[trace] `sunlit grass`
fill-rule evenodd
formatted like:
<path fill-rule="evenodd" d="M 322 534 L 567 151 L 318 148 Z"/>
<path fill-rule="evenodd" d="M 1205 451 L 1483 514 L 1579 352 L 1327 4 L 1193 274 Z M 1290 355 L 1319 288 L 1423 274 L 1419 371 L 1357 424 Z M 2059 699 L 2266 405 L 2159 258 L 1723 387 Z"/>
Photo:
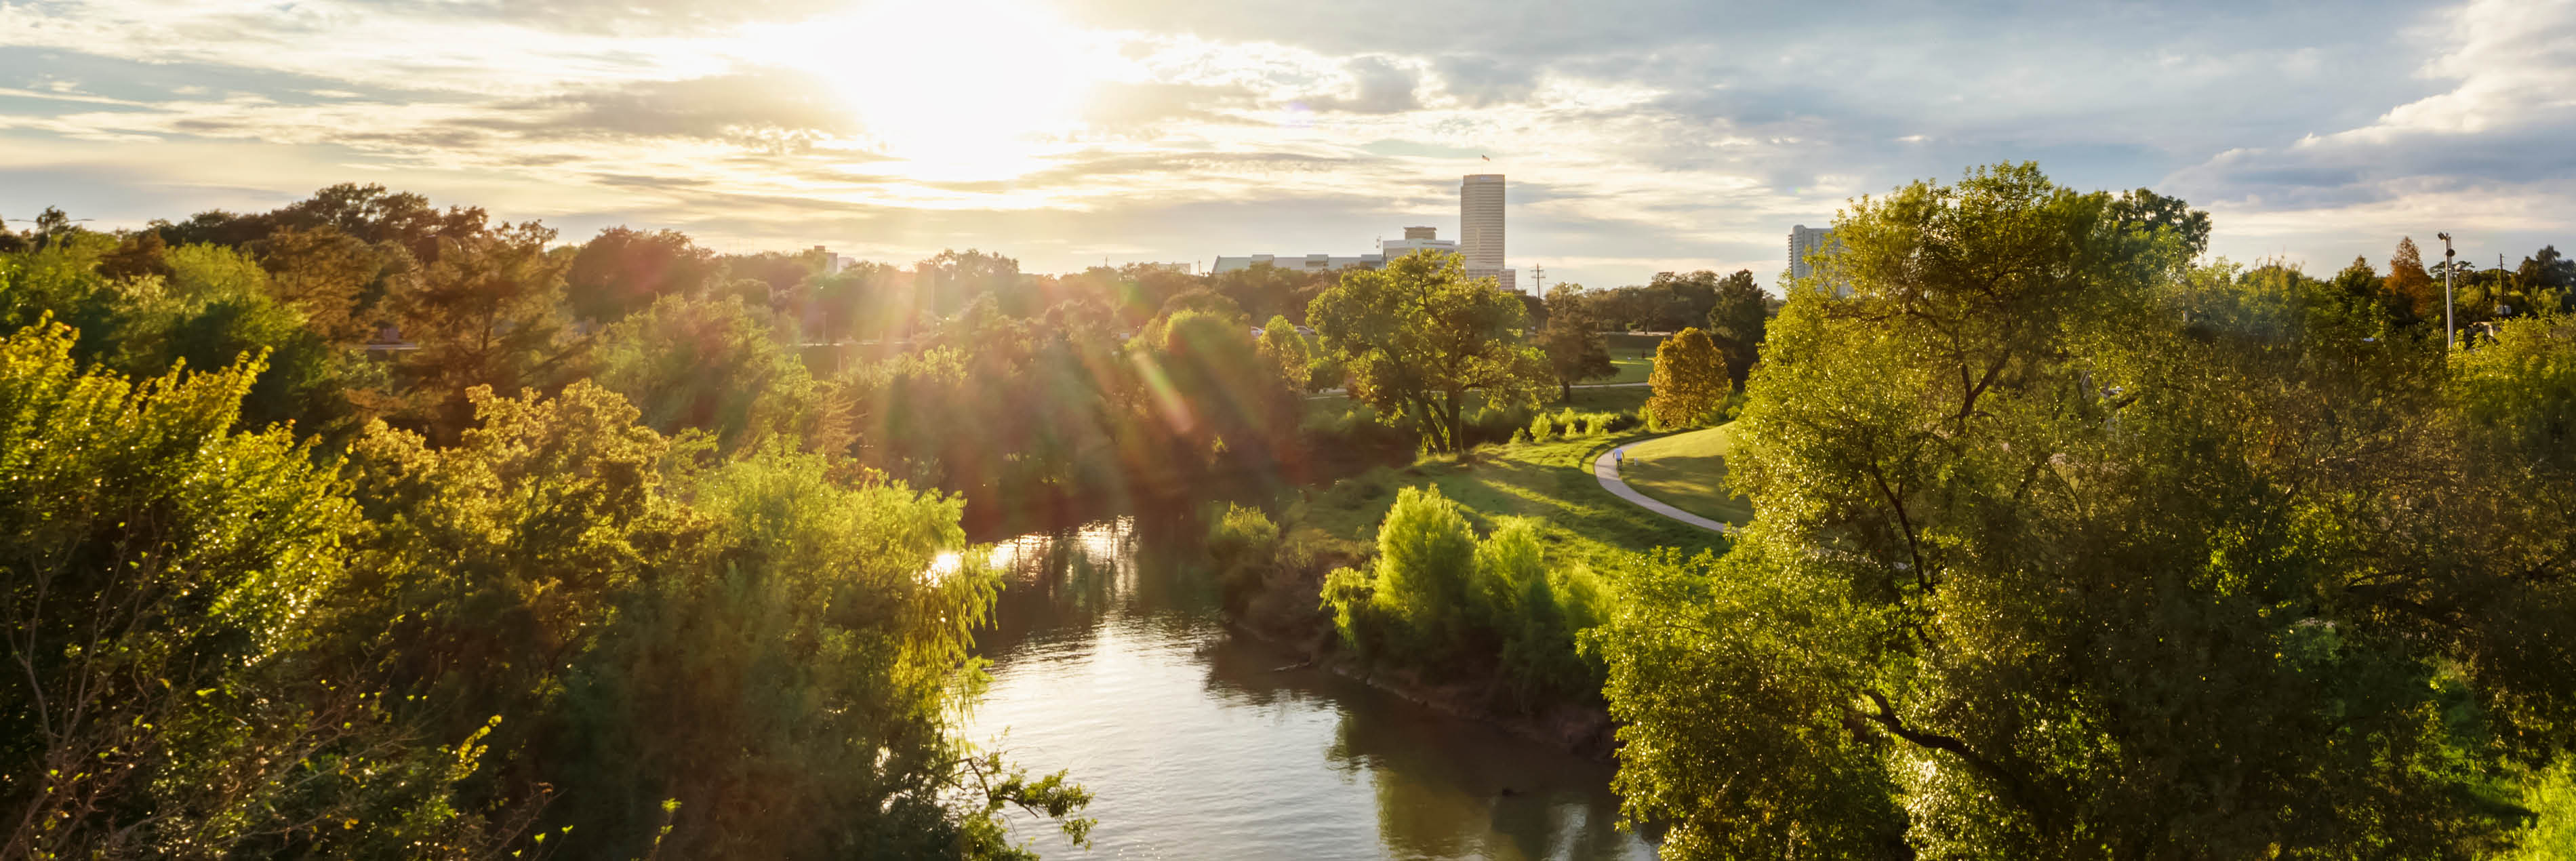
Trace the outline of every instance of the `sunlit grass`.
<path fill-rule="evenodd" d="M 1733 424 L 1717 427 L 1671 435 L 1630 445 L 1621 468 L 1621 479 L 1647 496 L 1690 512 L 1740 526 L 1750 522 L 1753 514 L 1750 502 L 1725 488 L 1727 468 L 1724 458 L 1733 451 Z"/>
<path fill-rule="evenodd" d="M 1325 491 L 1310 494 L 1307 523 L 1337 537 L 1360 541 L 1372 540 L 1379 523 L 1395 499 L 1397 487 L 1436 485 L 1444 496 L 1459 503 L 1480 531 L 1491 529 L 1497 517 L 1524 516 L 1538 518 L 1553 561 L 1581 561 L 1598 568 L 1622 552 L 1669 546 L 1691 552 L 1719 546 L 1723 540 L 1712 534 L 1647 512 L 1604 491 L 1588 468 L 1590 458 L 1612 442 L 1611 436 L 1559 441 L 1486 446 L 1461 459 L 1429 458 L 1402 469 L 1379 471 L 1340 482 Z"/>

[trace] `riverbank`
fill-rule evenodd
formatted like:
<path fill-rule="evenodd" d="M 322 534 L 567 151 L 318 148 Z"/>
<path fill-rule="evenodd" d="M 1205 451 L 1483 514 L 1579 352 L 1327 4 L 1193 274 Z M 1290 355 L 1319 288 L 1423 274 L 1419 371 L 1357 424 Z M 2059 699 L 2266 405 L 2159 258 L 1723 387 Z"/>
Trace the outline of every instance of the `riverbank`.
<path fill-rule="evenodd" d="M 1652 515 L 1604 491 L 1587 467 L 1593 454 L 1628 437 L 1596 436 L 1484 446 L 1461 458 L 1429 458 L 1401 468 L 1378 468 L 1319 489 L 1299 490 L 1281 506 L 1280 536 L 1270 564 L 1229 576 L 1258 578 L 1235 586 L 1237 597 L 1228 601 L 1231 628 L 1294 654 L 1318 667 L 1363 682 L 1443 713 L 1483 721 L 1528 739 L 1587 756 L 1607 758 L 1612 750 L 1614 725 L 1598 695 L 1530 701 L 1492 655 L 1462 665 L 1430 668 L 1384 660 L 1369 662 L 1344 647 L 1320 598 L 1326 575 L 1337 567 L 1364 567 L 1376 553 L 1376 532 L 1402 488 L 1429 486 L 1456 503 L 1478 533 L 1490 532 L 1506 518 L 1525 517 L 1533 520 L 1549 566 L 1589 577 L 1631 553 L 1671 546 L 1688 553 L 1723 547 L 1724 538 Z"/>

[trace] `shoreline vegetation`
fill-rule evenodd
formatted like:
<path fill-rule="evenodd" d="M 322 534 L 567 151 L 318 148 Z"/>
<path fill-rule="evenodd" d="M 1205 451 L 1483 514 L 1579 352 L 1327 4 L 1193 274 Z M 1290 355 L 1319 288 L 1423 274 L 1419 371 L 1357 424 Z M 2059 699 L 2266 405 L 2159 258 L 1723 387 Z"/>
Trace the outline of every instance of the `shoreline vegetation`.
<path fill-rule="evenodd" d="M 1405 698 L 1615 762 L 1625 818 L 1667 826 L 1668 857 L 2563 857 L 2576 852 L 2576 497 L 2576 265 L 2546 247 L 2515 270 L 2442 270 L 2475 297 L 2453 348 L 2436 274 L 2405 239 L 2384 275 L 2364 260 L 2329 277 L 2205 257 L 2210 216 L 2152 191 L 2081 192 L 2009 163 L 1852 202 L 1814 272 L 1767 296 L 1749 271 L 1658 275 L 1649 285 L 1516 296 L 1427 251 L 1366 271 L 1185 274 L 1150 265 L 1036 276 L 1001 254 L 949 251 L 902 268 L 810 254 L 715 255 L 677 232 L 611 228 L 583 242 L 375 186 L 338 185 L 270 213 L 213 212 L 109 234 L 48 209 L 27 233 L 0 227 L 0 517 L 0 795 L 5 857 L 1034 857 L 1009 823 L 1032 816 L 1081 846 L 1091 826 L 1081 775 L 1013 761 L 960 739 L 954 716 L 989 680 L 972 647 L 1004 584 L 973 541 L 1141 510 L 1200 536 L 1228 626 Z M 1744 528 L 1725 537 L 1641 511 L 1600 488 L 1590 461 L 1613 441 L 1634 444 L 1632 486 Z"/>

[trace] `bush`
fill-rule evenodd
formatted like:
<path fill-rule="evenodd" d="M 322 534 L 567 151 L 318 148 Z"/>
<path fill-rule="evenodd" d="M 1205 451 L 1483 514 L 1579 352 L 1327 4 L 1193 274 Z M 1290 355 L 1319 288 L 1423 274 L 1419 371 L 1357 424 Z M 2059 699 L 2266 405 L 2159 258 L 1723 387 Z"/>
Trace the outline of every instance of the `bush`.
<path fill-rule="evenodd" d="M 1275 562 L 1280 546 L 1280 530 L 1260 509 L 1229 503 L 1224 513 L 1210 524 L 1206 546 L 1216 566 L 1225 610 L 1240 614 L 1276 566 Z"/>
<path fill-rule="evenodd" d="M 1556 424 L 1548 414 L 1543 412 L 1533 417 L 1527 430 L 1528 438 L 1533 441 L 1547 441 L 1555 438 L 1557 434 Z"/>
<path fill-rule="evenodd" d="M 1378 533 L 1379 557 L 1369 569 L 1342 567 L 1327 576 L 1322 597 L 1344 642 L 1374 661 L 1398 655 L 1436 675 L 1475 668 L 1465 662 L 1487 654 L 1523 708 L 1545 700 L 1586 697 L 1599 688 L 1600 667 L 1576 653 L 1574 633 L 1601 620 L 1601 582 L 1586 569 L 1549 570 L 1537 520 L 1506 517 L 1480 542 L 1459 508 L 1433 488 L 1405 488 Z"/>

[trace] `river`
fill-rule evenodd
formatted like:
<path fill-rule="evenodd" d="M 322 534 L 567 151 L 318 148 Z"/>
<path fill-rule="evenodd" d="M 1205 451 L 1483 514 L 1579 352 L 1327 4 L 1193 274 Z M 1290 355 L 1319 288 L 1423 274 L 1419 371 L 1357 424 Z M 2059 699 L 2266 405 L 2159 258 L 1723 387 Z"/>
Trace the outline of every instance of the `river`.
<path fill-rule="evenodd" d="M 968 738 L 996 742 L 1016 762 L 1041 773 L 1063 767 L 1096 795 L 1086 814 L 1099 819 L 1090 850 L 1072 848 L 1047 822 L 1015 818 L 1016 832 L 1049 858 L 1512 859 L 1652 858 L 1652 846 L 1617 828 L 1609 764 L 1572 756 L 1471 721 L 1444 716 L 1358 682 L 1316 669 L 1282 669 L 1296 659 L 1266 645 L 1231 636 L 1220 621 L 1213 579 L 1197 568 L 1194 535 L 1176 526 L 1171 537 L 1143 536 L 1134 518 L 1117 518 L 1059 534 L 1026 536 L 998 545 L 995 560 L 1011 572 L 990 629 L 977 634 L 994 679 L 969 720 Z"/>

